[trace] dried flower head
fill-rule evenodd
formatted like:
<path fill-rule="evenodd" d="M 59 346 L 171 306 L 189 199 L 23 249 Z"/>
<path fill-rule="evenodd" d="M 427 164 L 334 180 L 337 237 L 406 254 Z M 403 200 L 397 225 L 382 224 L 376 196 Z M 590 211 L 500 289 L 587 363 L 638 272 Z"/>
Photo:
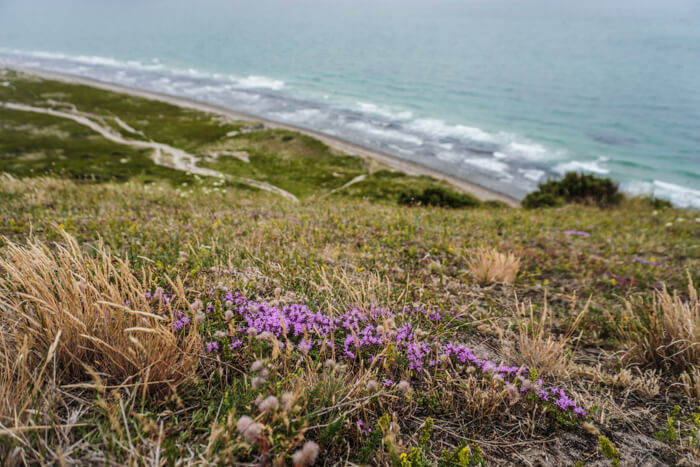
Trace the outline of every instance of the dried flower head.
<path fill-rule="evenodd" d="M 306 466 L 311 465 L 315 462 L 318 456 L 319 450 L 319 446 L 315 442 L 311 441 L 307 441 L 300 450 L 296 451 L 292 457 L 294 467 L 302 467 Z"/>
<path fill-rule="evenodd" d="M 164 293 L 165 293 L 163 288 L 161 287 L 157 287 L 155 290 L 153 296 L 152 294 L 152 298 L 154 301 L 158 301 L 162 300 Z"/>
<path fill-rule="evenodd" d="M 269 396 L 258 404 L 258 407 L 261 412 L 267 412 L 272 410 L 276 410 L 279 406 L 279 401 L 277 397 L 273 396 Z"/>
<path fill-rule="evenodd" d="M 265 379 L 261 377 L 254 377 L 251 382 L 251 384 L 252 388 L 256 390 L 262 387 L 265 382 Z"/>
<path fill-rule="evenodd" d="M 193 311 L 198 312 L 202 311 L 204 309 L 204 305 L 202 301 L 199 299 L 198 299 L 193 302 L 190 305 Z"/>
<path fill-rule="evenodd" d="M 291 408 L 294 401 L 294 394 L 291 392 L 285 392 L 282 396 L 281 400 L 283 408 L 285 411 L 289 411 Z"/>
<path fill-rule="evenodd" d="M 262 427 L 257 423 L 249 416 L 241 416 L 237 422 L 237 428 L 238 432 L 242 435 L 245 440 L 250 443 L 256 443 L 260 438 L 262 434 Z"/>

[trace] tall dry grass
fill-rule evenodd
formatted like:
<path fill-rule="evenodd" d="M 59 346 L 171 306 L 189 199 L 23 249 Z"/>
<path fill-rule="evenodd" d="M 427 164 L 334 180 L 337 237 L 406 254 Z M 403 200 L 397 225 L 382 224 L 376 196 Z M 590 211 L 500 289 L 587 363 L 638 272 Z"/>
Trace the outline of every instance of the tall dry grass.
<path fill-rule="evenodd" d="M 82 251 L 74 238 L 64 233 L 64 243 L 50 247 L 40 242 L 24 246 L 9 242 L 0 260 L 0 341 L 0 362 L 7 367 L 20 354 L 30 368 L 37 367 L 51 354 L 60 383 L 80 382 L 93 378 L 112 385 L 137 385 L 145 391 L 151 392 L 177 386 L 193 377 L 197 365 L 200 340 L 194 326 L 180 338 L 171 331 L 169 311 L 159 303 L 148 302 L 142 281 L 132 271 L 129 262 L 114 257 L 103 248 L 97 248 L 91 256 Z M 17 377 L 20 383 L 24 377 L 20 371 Z"/>
<path fill-rule="evenodd" d="M 501 253 L 494 249 L 480 248 L 475 251 L 469 262 L 469 269 L 471 274 L 479 284 L 485 285 L 494 283 L 507 284 L 513 284 L 520 269 L 520 259 L 512 253 Z"/>
<path fill-rule="evenodd" d="M 693 371 L 700 363 L 700 301 L 690 275 L 688 275 L 688 300 L 683 300 L 675 291 L 671 295 L 665 286 L 661 291 L 655 291 L 651 302 L 630 299 L 625 301 L 625 308 L 619 328 L 621 340 L 628 343 L 625 357 L 631 362 L 654 367 L 677 374 Z"/>
<path fill-rule="evenodd" d="M 570 343 L 582 319 L 587 312 L 590 305 L 590 299 L 572 322 L 564 334 L 557 335 L 553 333 L 550 311 L 545 297 L 541 312 L 536 316 L 534 305 L 522 303 L 516 300 L 515 306 L 516 310 L 515 317 L 516 331 L 512 339 L 515 344 L 516 348 L 510 347 L 508 353 L 511 360 L 520 365 L 535 369 L 541 373 L 551 375 L 559 375 L 565 373 L 571 361 Z M 571 315 L 575 313 L 576 302 L 575 297 L 572 301 Z"/>

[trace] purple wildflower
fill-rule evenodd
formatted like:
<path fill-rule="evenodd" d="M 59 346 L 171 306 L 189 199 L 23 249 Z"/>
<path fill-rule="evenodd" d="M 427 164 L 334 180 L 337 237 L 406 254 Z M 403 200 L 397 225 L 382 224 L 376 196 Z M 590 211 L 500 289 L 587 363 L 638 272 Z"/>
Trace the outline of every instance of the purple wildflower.
<path fill-rule="evenodd" d="M 638 257 L 634 257 L 632 261 L 635 263 L 637 263 L 650 266 L 655 267 L 663 266 L 664 264 L 665 263 L 653 261 Z"/>
<path fill-rule="evenodd" d="M 590 233 L 584 231 L 572 230 L 568 230 L 564 232 L 567 235 L 572 236 L 576 236 L 584 238 L 586 238 L 590 237 Z"/>

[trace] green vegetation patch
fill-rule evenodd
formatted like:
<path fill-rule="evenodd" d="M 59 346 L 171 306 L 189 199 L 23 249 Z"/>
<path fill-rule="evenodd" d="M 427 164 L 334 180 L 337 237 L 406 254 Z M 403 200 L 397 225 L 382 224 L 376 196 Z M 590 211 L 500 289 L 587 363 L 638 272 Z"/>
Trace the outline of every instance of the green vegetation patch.
<path fill-rule="evenodd" d="M 575 203 L 592 204 L 602 207 L 609 207 L 619 204 L 623 197 L 619 190 L 618 185 L 608 178 L 601 178 L 593 175 L 570 172 L 561 180 L 551 180 L 540 184 L 537 190 L 527 195 L 521 204 L 526 208 L 549 207 L 558 207 L 568 203 Z"/>
<path fill-rule="evenodd" d="M 289 192 L 301 199 L 322 197 L 331 193 L 335 196 L 359 197 L 379 201 L 396 202 L 401 192 L 411 189 L 446 188 L 446 184 L 425 176 L 418 177 L 382 170 L 373 173 L 364 158 L 340 153 L 312 137 L 288 130 L 266 128 L 262 125 L 233 120 L 222 116 L 176 106 L 168 103 L 104 90 L 82 85 L 42 79 L 10 71 L 4 77 L 11 85 L 0 88 L 0 101 L 53 109 L 69 113 L 77 112 L 127 139 L 158 142 L 183 150 L 199 159 L 198 166 L 213 169 L 223 174 L 264 182 Z M 80 180 L 99 182 L 135 179 L 143 181 L 162 179 L 178 184 L 196 182 L 191 175 L 157 165 L 152 160 L 152 150 L 140 150 L 108 141 L 92 130 L 68 119 L 24 111 L 12 111 L 6 108 L 0 110 L 2 118 L 0 125 L 0 171 L 19 176 L 58 175 Z M 364 175 L 366 180 L 342 189 L 348 182 Z"/>

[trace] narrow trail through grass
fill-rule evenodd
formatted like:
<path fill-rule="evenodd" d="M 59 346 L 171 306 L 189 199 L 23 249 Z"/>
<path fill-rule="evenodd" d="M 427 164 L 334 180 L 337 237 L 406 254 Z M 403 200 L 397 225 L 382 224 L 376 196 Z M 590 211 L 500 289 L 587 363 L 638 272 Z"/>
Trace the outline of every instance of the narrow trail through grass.
<path fill-rule="evenodd" d="M 83 114 L 77 111 L 69 112 L 8 102 L 3 102 L 2 106 L 14 110 L 39 113 L 72 120 L 91 129 L 110 141 L 138 148 L 149 148 L 154 150 L 153 160 L 156 164 L 197 175 L 219 178 L 223 178 L 279 195 L 294 202 L 298 202 L 297 197 L 290 193 L 280 188 L 265 182 L 242 177 L 236 177 L 222 173 L 218 171 L 197 166 L 197 157 L 177 148 L 158 142 L 127 139 L 105 127 L 100 125 Z M 169 154 L 170 158 L 162 157 L 163 153 Z M 133 129 L 126 130 L 135 133 Z"/>

